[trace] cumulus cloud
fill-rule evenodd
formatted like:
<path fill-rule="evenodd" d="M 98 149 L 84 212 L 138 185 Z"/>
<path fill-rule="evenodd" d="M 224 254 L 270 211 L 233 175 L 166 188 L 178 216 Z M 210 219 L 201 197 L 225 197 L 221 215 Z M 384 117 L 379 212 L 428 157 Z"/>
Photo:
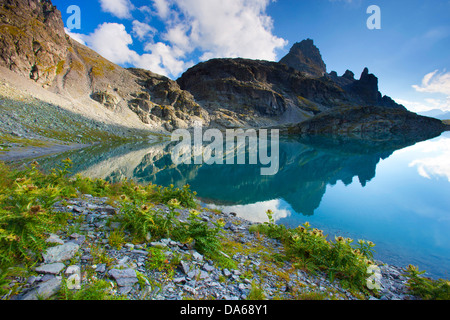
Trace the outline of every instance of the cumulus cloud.
<path fill-rule="evenodd" d="M 419 113 L 422 112 L 430 111 L 435 109 L 439 109 L 443 111 L 450 111 L 450 97 L 447 97 L 447 99 L 428 98 L 423 101 L 412 101 L 404 99 L 395 99 L 396 102 L 401 104 L 405 106 L 408 110 Z"/>
<path fill-rule="evenodd" d="M 441 93 L 450 96 L 450 72 L 439 72 L 439 69 L 429 73 L 425 75 L 422 81 L 422 85 L 413 85 L 414 89 L 419 92 L 434 93 Z"/>
<path fill-rule="evenodd" d="M 287 46 L 287 41 L 273 34 L 273 20 L 265 11 L 272 0 L 152 0 L 147 5 L 137 9 L 144 18 L 140 20 L 134 19 L 132 23 L 132 30 L 128 33 L 124 25 L 116 23 L 104 23 L 98 26 L 94 32 L 88 35 L 83 35 L 66 32 L 73 38 L 82 42 L 113 62 L 122 65 L 127 64 L 146 69 L 168 76 L 177 77 L 194 63 L 193 59 L 206 60 L 212 58 L 237 57 L 270 60 L 277 60 L 277 51 Z M 103 10 L 111 13 L 120 18 L 131 18 L 131 10 L 135 9 L 130 0 L 100 0 Z M 138 53 L 132 49 L 133 40 L 142 42 L 144 52 Z M 159 18 L 158 31 L 149 22 Z"/>
<path fill-rule="evenodd" d="M 252 204 L 243 205 L 227 206 L 223 206 L 211 204 L 207 204 L 207 207 L 213 209 L 218 209 L 227 212 L 235 212 L 238 216 L 254 223 L 260 223 L 269 222 L 266 212 L 270 209 L 273 213 L 273 219 L 276 221 L 291 216 L 291 212 L 286 206 L 283 200 L 268 200 L 270 201 L 259 202 Z"/>
<path fill-rule="evenodd" d="M 258 59 L 277 60 L 277 51 L 287 45 L 287 41 L 272 34 L 274 21 L 267 15 L 266 10 L 271 0 L 226 0 L 168 0 L 172 5 L 172 19 L 167 21 L 168 27 L 166 39 L 178 45 L 177 40 L 182 40 L 182 45 L 186 46 L 187 40 L 191 50 L 198 49 L 203 52 L 202 60 L 214 57 L 240 57 Z"/>
<path fill-rule="evenodd" d="M 141 22 L 137 20 L 132 21 L 133 31 L 133 35 L 139 39 L 140 41 L 144 41 L 147 38 L 153 38 L 154 34 L 158 31 L 155 28 L 146 23 Z"/>
<path fill-rule="evenodd" d="M 134 51 L 129 48 L 129 47 L 133 42 L 131 35 L 127 33 L 124 25 L 116 23 L 104 23 L 98 27 L 94 32 L 88 36 L 85 36 L 85 40 L 87 45 L 107 59 L 115 63 L 123 65 L 124 64 L 133 64 L 139 55 Z"/>
<path fill-rule="evenodd" d="M 429 154 L 429 156 L 418 159 L 414 161 L 409 164 L 410 167 L 416 167 L 418 171 L 419 175 L 427 179 L 431 179 L 434 177 L 442 177 L 446 178 L 450 183 L 450 139 L 446 138 L 442 138 L 438 140 L 427 141 L 423 143 L 419 144 L 422 152 L 425 154 Z"/>
<path fill-rule="evenodd" d="M 400 99 L 396 99 L 396 101 L 404 105 L 409 109 L 416 112 L 422 112 L 437 109 L 444 111 L 450 111 L 450 72 L 436 70 L 425 75 L 422 80 L 420 85 L 415 85 L 411 86 L 418 92 L 423 93 L 434 94 L 430 97 L 424 98 L 422 102 L 416 101 L 411 101 Z M 447 97 L 442 98 L 443 94 Z"/>
<path fill-rule="evenodd" d="M 131 18 L 131 12 L 134 8 L 133 4 L 128 0 L 99 0 L 100 2 L 101 7 L 104 12 L 106 12 L 110 13 L 115 16 L 122 19 L 127 18 Z"/>
<path fill-rule="evenodd" d="M 132 66 L 149 70 L 167 76 L 180 74 L 187 68 L 193 65 L 192 61 L 184 62 L 184 51 L 161 42 L 154 43 L 150 42 L 146 44 L 144 50 L 147 52 L 140 54 L 130 48 L 133 43 L 132 35 L 127 32 L 124 24 L 114 23 L 103 23 L 97 27 L 95 31 L 89 35 L 75 34 L 66 29 L 66 33 L 79 42 L 86 45 L 107 59 L 116 64 Z M 138 22 L 133 24 L 133 32 L 138 37 L 144 37 L 152 33 L 155 30 L 151 27 Z"/>
<path fill-rule="evenodd" d="M 71 32 L 71 30 L 67 28 L 64 28 L 66 34 L 68 35 L 74 40 L 84 45 L 86 45 L 85 38 L 86 36 L 82 34 Z"/>

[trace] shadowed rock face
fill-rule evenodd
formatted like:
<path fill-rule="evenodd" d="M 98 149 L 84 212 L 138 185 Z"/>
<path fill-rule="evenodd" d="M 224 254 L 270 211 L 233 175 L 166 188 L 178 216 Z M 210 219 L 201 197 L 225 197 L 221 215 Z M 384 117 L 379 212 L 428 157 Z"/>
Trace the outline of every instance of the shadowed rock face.
<path fill-rule="evenodd" d="M 382 137 L 392 139 L 397 135 L 407 136 L 410 140 L 426 140 L 434 137 L 449 129 L 449 126 L 437 119 L 420 116 L 414 113 L 399 108 L 381 107 L 348 107 L 346 108 L 336 108 L 323 113 L 307 121 L 294 125 L 284 127 L 281 131 L 291 134 L 320 134 L 343 135 L 349 135 L 364 139 L 369 139 Z"/>
<path fill-rule="evenodd" d="M 288 54 L 280 60 L 280 62 L 299 71 L 303 72 L 310 75 L 314 77 L 322 77 L 326 72 L 326 66 L 324 62 L 320 53 L 319 49 L 314 45 L 313 40 L 308 39 L 299 43 L 295 43 Z"/>

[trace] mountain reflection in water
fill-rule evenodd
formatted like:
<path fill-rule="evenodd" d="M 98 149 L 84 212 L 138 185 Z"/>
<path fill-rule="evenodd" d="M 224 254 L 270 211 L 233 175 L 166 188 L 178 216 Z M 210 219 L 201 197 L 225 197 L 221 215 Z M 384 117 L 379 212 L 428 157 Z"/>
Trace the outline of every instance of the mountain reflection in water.
<path fill-rule="evenodd" d="M 280 138 L 279 172 L 273 176 L 261 176 L 260 165 L 173 165 L 170 154 L 176 143 L 111 145 L 101 145 L 38 160 L 45 172 L 67 157 L 73 159 L 73 172 L 94 178 L 101 178 L 114 182 L 128 178 L 144 184 L 150 183 L 166 186 L 172 184 L 178 187 L 188 184 L 205 206 L 235 213 L 253 222 L 266 221 L 265 210 L 272 209 L 277 222 L 293 228 L 308 220 L 314 226 L 325 230 L 328 235 L 341 234 L 357 239 L 367 239 L 376 242 L 376 257 L 386 262 L 404 266 L 411 263 L 427 270 L 431 276 L 449 278 L 450 262 L 450 218 L 448 193 L 450 189 L 450 134 L 445 132 L 441 137 L 420 143 L 403 137 L 392 140 L 368 140 L 344 138 L 317 137 L 284 137 Z"/>

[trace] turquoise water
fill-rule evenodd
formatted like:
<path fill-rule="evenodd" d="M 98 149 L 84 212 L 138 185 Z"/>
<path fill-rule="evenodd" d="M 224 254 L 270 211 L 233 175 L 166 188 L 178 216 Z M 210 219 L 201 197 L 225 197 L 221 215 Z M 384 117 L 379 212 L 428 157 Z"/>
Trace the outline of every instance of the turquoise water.
<path fill-rule="evenodd" d="M 170 144 L 146 145 L 99 146 L 41 160 L 44 168 L 69 155 L 74 162 L 74 171 L 85 175 L 117 181 L 127 177 L 142 183 L 152 183 L 166 186 L 173 184 L 180 187 L 188 183 L 197 193 L 204 206 L 230 212 L 254 222 L 266 221 L 265 211 L 272 209 L 277 223 L 295 227 L 307 221 L 331 236 L 338 234 L 357 239 L 367 239 L 376 243 L 376 259 L 403 267 L 411 263 L 427 270 L 427 275 L 436 278 L 450 278 L 450 133 L 445 133 L 439 137 L 415 144 L 409 141 L 371 142 L 324 138 L 282 138 L 280 142 L 280 170 L 275 176 L 261 176 L 259 165 L 173 165 L 170 154 L 174 146 Z"/>

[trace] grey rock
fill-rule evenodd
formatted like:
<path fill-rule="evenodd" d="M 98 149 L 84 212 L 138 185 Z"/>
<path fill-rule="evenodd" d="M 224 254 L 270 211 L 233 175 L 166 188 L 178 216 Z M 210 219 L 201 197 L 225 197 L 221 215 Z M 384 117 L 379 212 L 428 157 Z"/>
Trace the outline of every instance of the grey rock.
<path fill-rule="evenodd" d="M 99 264 L 95 270 L 97 272 L 101 273 L 105 273 L 106 271 L 106 264 Z"/>
<path fill-rule="evenodd" d="M 70 266 L 66 269 L 65 274 L 67 276 L 69 276 L 73 274 L 78 274 L 82 271 L 81 270 L 80 266 L 76 265 L 71 265 L 73 266 Z"/>
<path fill-rule="evenodd" d="M 124 270 L 118 269 L 113 269 L 108 272 L 109 276 L 110 276 L 116 280 L 117 284 L 121 287 L 131 286 L 138 282 L 137 275 L 135 270 L 131 268 L 127 268 L 129 269 L 122 269 Z"/>
<path fill-rule="evenodd" d="M 68 243 L 61 245 L 60 245 L 47 249 L 45 253 L 43 253 L 43 258 L 45 262 L 46 263 L 50 263 L 61 262 L 73 258 L 77 251 L 79 250 L 80 246 L 74 243 L 68 242 Z"/>
<path fill-rule="evenodd" d="M 22 299 L 25 300 L 29 300 L 48 299 L 55 295 L 59 290 L 61 286 L 62 279 L 59 277 L 54 277 L 54 278 L 48 281 L 42 283 L 23 297 Z"/>
<path fill-rule="evenodd" d="M 56 244 L 64 244 L 64 241 L 60 239 L 60 237 L 58 235 L 54 234 L 50 234 L 49 239 L 48 237 L 46 241 L 47 243 Z"/>
<path fill-rule="evenodd" d="M 39 273 L 48 274 L 52 274 L 56 275 L 60 273 L 65 267 L 66 266 L 62 263 L 51 263 L 53 264 L 48 264 L 42 265 L 36 268 L 35 271 Z"/>

